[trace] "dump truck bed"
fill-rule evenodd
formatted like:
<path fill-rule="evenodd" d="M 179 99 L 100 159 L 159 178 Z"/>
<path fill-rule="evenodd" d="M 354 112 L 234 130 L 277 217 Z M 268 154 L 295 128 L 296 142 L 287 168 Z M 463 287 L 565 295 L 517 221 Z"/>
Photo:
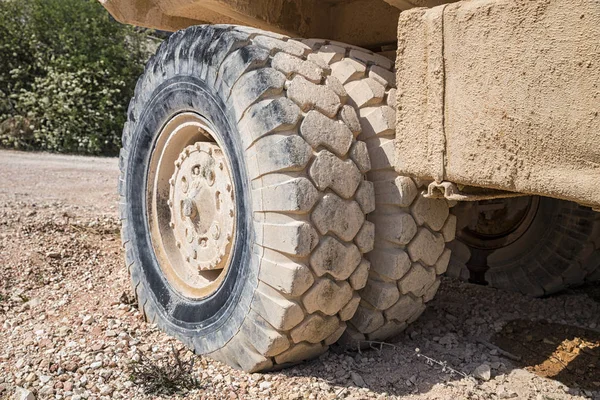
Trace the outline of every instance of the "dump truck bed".
<path fill-rule="evenodd" d="M 265 0 L 261 1 L 237 0 L 99 0 L 116 19 L 124 23 L 169 31 L 173 31 L 193 25 L 204 24 L 240 24 L 285 34 L 295 37 L 320 37 L 344 42 L 364 47 L 373 47 L 396 43 L 396 28 L 400 11 L 419 6 L 432 6 L 447 2 L 442 0 L 325 0 Z"/>

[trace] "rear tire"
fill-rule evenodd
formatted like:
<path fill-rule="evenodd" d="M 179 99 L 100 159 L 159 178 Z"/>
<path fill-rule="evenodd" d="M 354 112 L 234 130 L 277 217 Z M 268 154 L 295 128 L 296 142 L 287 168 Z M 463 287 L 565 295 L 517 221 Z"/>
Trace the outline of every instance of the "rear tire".
<path fill-rule="evenodd" d="M 376 240 L 373 250 L 366 255 L 371 265 L 368 277 L 360 291 L 361 302 L 340 343 L 355 348 L 369 340 L 385 340 L 398 334 L 419 317 L 425 309 L 425 304 L 433 298 L 440 284 L 440 275 L 445 272 L 450 258 L 450 251 L 446 247 L 446 242 L 453 240 L 455 231 L 455 217 L 449 213 L 447 200 L 427 199 L 421 195 L 426 185 L 411 178 L 398 175 L 393 168 L 396 164 L 394 147 L 396 86 L 393 61 L 364 49 L 337 42 L 316 39 L 303 41 L 313 48 L 317 55 L 330 65 L 333 76 L 339 79 L 348 93 L 350 103 L 360 116 L 356 129 L 361 131 L 356 146 L 366 148 L 371 160 L 371 170 L 366 174 L 375 195 L 375 209 L 369 215 L 368 220 L 374 224 Z"/>
<path fill-rule="evenodd" d="M 485 219 L 478 216 L 478 208 L 499 204 L 498 201 L 460 204 L 454 208 L 458 218 L 459 229 L 456 240 L 449 245 L 454 250 L 447 275 L 497 288 L 538 297 L 558 292 L 570 287 L 580 285 L 588 281 L 596 281 L 600 279 L 600 215 L 589 208 L 580 206 L 575 203 L 551 198 L 531 196 L 504 200 L 507 204 L 504 209 L 500 208 L 496 213 L 501 213 L 497 218 L 490 214 L 491 221 L 496 227 L 506 225 L 505 234 L 487 232 Z M 515 205 L 529 203 L 527 210 L 514 227 L 506 224 L 506 212 L 516 213 Z"/>
<path fill-rule="evenodd" d="M 247 371 L 258 371 L 301 361 L 321 354 L 342 335 L 360 300 L 351 282 L 357 271 L 367 268 L 362 254 L 373 247 L 373 225 L 365 219 L 365 213 L 372 208 L 373 197 L 364 178 L 369 155 L 363 154 L 359 165 L 354 160 L 351 151 L 356 141 L 341 112 L 346 96 L 340 83 L 328 76 L 328 67 L 313 63 L 308 46 L 278 34 L 242 27 L 221 25 L 192 27 L 172 34 L 148 63 L 129 107 L 120 159 L 120 205 L 126 260 L 140 308 L 147 319 L 197 352 Z M 217 215 L 226 225 L 212 225 L 205 215 Z M 173 161 L 162 162 L 179 153 L 171 180 Z M 214 209 L 207 207 L 207 200 L 216 197 Z M 212 237 L 218 247 L 212 255 L 210 249 Z M 228 169 L 232 185 L 223 180 Z M 233 202 L 232 210 L 219 208 Z M 192 172 L 187 175 L 177 172 L 187 168 Z M 185 161 L 194 157 L 198 165 Z M 200 262 L 206 252 L 207 262 Z"/>

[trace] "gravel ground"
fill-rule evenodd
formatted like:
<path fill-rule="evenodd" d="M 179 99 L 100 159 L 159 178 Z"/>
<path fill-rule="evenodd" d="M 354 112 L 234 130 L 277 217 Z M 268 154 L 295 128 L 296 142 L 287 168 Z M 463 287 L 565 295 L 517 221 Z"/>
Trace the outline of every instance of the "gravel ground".
<path fill-rule="evenodd" d="M 247 374 L 202 357 L 192 355 L 178 343 L 145 322 L 134 304 L 122 255 L 116 209 L 117 160 L 0 151 L 0 400 L 16 398 L 96 399 L 103 398 L 144 399 L 156 398 L 331 399 L 405 398 L 410 399 L 478 399 L 501 398 L 537 399 L 600 398 L 600 298 L 597 287 L 582 288 L 549 298 L 533 299 L 445 278 L 436 299 L 418 321 L 390 344 L 371 343 L 372 349 L 359 352 L 329 352 L 318 359 L 289 369 L 265 374 Z M 165 375 L 180 375 L 169 381 Z"/>

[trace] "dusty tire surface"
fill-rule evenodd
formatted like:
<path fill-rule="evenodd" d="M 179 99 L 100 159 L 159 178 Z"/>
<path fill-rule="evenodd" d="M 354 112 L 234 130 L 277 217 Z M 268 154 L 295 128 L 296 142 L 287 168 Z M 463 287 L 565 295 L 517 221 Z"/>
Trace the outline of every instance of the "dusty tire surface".
<path fill-rule="evenodd" d="M 363 175 L 370 169 L 367 153 L 356 156 L 356 132 L 350 123 L 358 118 L 345 104 L 348 97 L 341 83 L 331 76 L 329 66 L 315 57 L 309 46 L 281 35 L 244 27 L 217 25 L 192 27 L 175 33 L 163 43 L 139 80 L 129 108 L 120 158 L 120 182 L 119 187 L 123 242 L 126 249 L 126 261 L 140 307 L 147 319 L 186 344 L 195 351 L 247 371 L 264 370 L 315 357 L 322 353 L 343 334 L 360 301 L 356 288 L 363 287 L 368 263 L 362 255 L 373 247 L 373 224 L 364 217 L 373 207 L 373 192 Z M 235 185 L 236 231 L 231 265 L 221 286 L 207 298 L 189 300 L 173 289 L 163 275 L 149 238 L 145 201 L 147 167 L 157 133 L 170 117 L 183 112 L 194 112 L 212 122 L 219 143 L 228 157 Z"/>
<path fill-rule="evenodd" d="M 348 102 L 358 113 L 359 119 L 356 130 L 360 129 L 356 149 L 366 149 L 371 161 L 371 167 L 367 177 L 375 197 L 375 205 L 368 217 L 375 229 L 375 246 L 367 255 L 370 265 L 368 278 L 360 291 L 361 302 L 340 343 L 350 347 L 368 340 L 385 340 L 400 333 L 424 311 L 426 303 L 433 298 L 440 284 L 440 277 L 446 270 L 450 257 L 450 250 L 446 248 L 446 243 L 454 239 L 456 218 L 449 213 L 448 203 L 444 200 L 425 199 L 421 194 L 423 184 L 409 177 L 399 175 L 394 171 L 395 159 L 394 143 L 395 133 L 395 110 L 396 88 L 393 61 L 364 49 L 332 41 L 314 40 L 305 40 L 315 51 L 317 55 L 330 65 L 332 73 L 344 86 L 349 98 Z"/>
<path fill-rule="evenodd" d="M 480 245 L 471 243 L 465 233 L 468 229 L 467 222 L 472 218 L 468 215 L 458 217 L 459 232 L 455 241 L 450 244 L 452 255 L 447 275 L 497 288 L 537 297 L 559 292 L 567 288 L 600 280 L 600 214 L 575 203 L 556 199 L 541 197 L 534 197 L 535 209 L 526 230 L 517 238 L 504 245 L 486 248 L 485 239 Z"/>

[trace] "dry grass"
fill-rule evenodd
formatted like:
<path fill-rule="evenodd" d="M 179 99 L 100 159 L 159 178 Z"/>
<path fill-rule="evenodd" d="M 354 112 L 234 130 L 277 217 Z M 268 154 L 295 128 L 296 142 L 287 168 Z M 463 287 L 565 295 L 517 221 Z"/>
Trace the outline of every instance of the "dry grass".
<path fill-rule="evenodd" d="M 134 383 L 143 387 L 146 394 L 165 394 L 167 395 L 184 392 L 195 388 L 199 388 L 199 384 L 194 372 L 194 357 L 191 357 L 189 361 L 184 361 L 177 350 L 172 345 L 172 351 L 169 356 L 161 360 L 154 360 L 140 352 L 140 360 L 131 362 L 129 366 L 130 378 Z"/>

